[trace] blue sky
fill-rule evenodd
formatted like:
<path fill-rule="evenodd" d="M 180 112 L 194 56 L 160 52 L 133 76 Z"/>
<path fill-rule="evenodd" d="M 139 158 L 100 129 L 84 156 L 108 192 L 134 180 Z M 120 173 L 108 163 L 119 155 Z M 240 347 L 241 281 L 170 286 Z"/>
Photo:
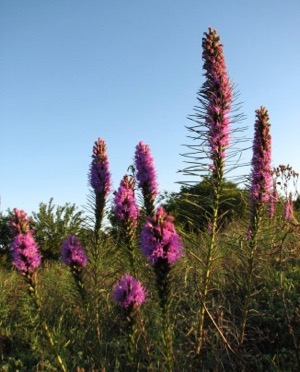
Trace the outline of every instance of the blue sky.
<path fill-rule="evenodd" d="M 157 169 L 160 190 L 176 191 L 180 187 L 174 182 L 185 180 L 177 171 L 184 167 L 183 159 L 179 154 L 185 151 L 182 144 L 189 143 L 185 126 L 189 124 L 187 116 L 193 113 L 193 107 L 197 104 L 196 94 L 203 82 L 201 52 L 202 35 L 210 26 L 218 30 L 223 44 L 227 66 L 232 81 L 237 84 L 243 104 L 242 111 L 247 117 L 243 124 L 249 127 L 247 135 L 252 138 L 256 109 L 263 105 L 268 108 L 272 127 L 273 149 L 273 165 L 288 164 L 300 172 L 299 140 L 300 136 L 300 42 L 300 0 L 216 0 L 212 2 L 196 0 L 106 0 L 0 0 L 0 119 L 1 123 L 0 142 L 0 183 L 1 211 L 16 207 L 29 212 L 36 211 L 40 202 L 48 202 L 52 196 L 56 204 L 75 203 L 79 206 L 86 204 L 88 191 L 87 176 L 94 141 L 99 137 L 106 139 L 114 188 L 118 187 L 121 178 L 132 161 L 136 144 L 141 140 L 150 145 Z"/>

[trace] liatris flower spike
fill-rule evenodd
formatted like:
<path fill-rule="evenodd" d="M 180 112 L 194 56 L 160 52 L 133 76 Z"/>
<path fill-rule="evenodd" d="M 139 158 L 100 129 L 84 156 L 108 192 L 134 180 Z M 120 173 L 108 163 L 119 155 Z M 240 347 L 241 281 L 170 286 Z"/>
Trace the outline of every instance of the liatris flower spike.
<path fill-rule="evenodd" d="M 168 370 L 172 370 L 173 357 L 172 344 L 172 326 L 170 321 L 171 285 L 172 281 L 170 275 L 172 266 L 182 255 L 182 251 L 183 245 L 181 239 L 177 233 L 173 221 L 173 217 L 167 214 L 162 207 L 158 207 L 157 211 L 153 217 L 148 217 L 141 234 L 141 246 L 144 254 L 153 267 L 156 278 L 156 286 L 158 293 L 160 305 L 162 311 L 163 323 L 163 338 L 166 350 L 164 352 L 166 357 L 166 361 L 168 366 Z"/>
<path fill-rule="evenodd" d="M 124 236 L 124 240 L 129 256 L 130 261 L 131 265 L 131 269 L 134 275 L 136 275 L 135 258 L 134 251 L 136 231 L 138 222 L 139 210 L 135 200 L 134 191 L 135 182 L 133 177 L 125 175 L 121 181 L 119 189 L 115 192 L 114 199 L 114 209 L 116 217 L 120 220 Z"/>
<path fill-rule="evenodd" d="M 87 264 L 87 256 L 85 251 L 78 239 L 74 235 L 69 235 L 69 237 L 63 241 L 62 248 L 62 262 L 69 266 L 74 279 L 80 294 L 83 301 L 85 301 L 85 294 L 83 280 L 82 282 L 83 269 Z"/>
<path fill-rule="evenodd" d="M 118 218 L 126 225 L 130 225 L 134 228 L 136 228 L 139 214 L 139 209 L 135 201 L 134 188 L 135 185 L 134 180 L 131 176 L 125 175 L 121 181 L 119 189 L 116 192 L 114 197 L 115 209 L 115 213 Z"/>
<path fill-rule="evenodd" d="M 272 178 L 271 159 L 271 140 L 269 119 L 268 110 L 264 107 L 262 107 L 256 111 L 256 117 L 254 138 L 253 145 L 252 168 L 250 198 L 252 208 L 256 203 L 261 204 L 269 201 L 271 196 L 273 182 Z"/>
<path fill-rule="evenodd" d="M 292 196 L 292 195 L 291 192 L 286 200 L 284 208 L 284 220 L 286 221 L 290 221 L 294 219 L 293 205 Z"/>
<path fill-rule="evenodd" d="M 19 210 L 16 208 L 13 209 L 14 214 L 11 215 L 10 220 L 10 227 L 11 233 L 14 237 L 15 236 L 20 233 L 26 234 L 27 233 L 33 233 L 33 230 L 30 230 L 29 224 L 31 219 L 27 217 L 27 213 L 23 210 Z"/>
<path fill-rule="evenodd" d="M 87 257 L 86 253 L 78 239 L 74 236 L 70 234 L 68 238 L 64 240 L 62 247 L 62 262 L 71 267 L 75 266 L 76 267 L 81 268 L 86 266 L 87 262 Z"/>
<path fill-rule="evenodd" d="M 99 193 L 103 193 L 106 197 L 110 191 L 111 185 L 111 176 L 109 170 L 109 164 L 106 149 L 106 144 L 104 140 L 100 138 L 94 143 L 93 151 L 92 160 L 90 172 L 90 184 L 94 190 L 96 194 Z"/>
<path fill-rule="evenodd" d="M 95 200 L 93 200 L 94 205 L 93 206 L 95 218 L 95 224 L 94 231 L 97 242 L 100 237 L 100 231 L 103 218 L 106 199 L 110 191 L 111 187 L 111 176 L 109 170 L 109 164 L 106 149 L 106 144 L 104 140 L 100 138 L 98 138 L 93 147 L 92 163 L 91 164 L 89 177 L 90 181 L 90 184 L 94 191 L 95 195 Z"/>
<path fill-rule="evenodd" d="M 275 216 L 276 203 L 278 202 L 279 196 L 278 198 L 278 193 L 276 187 L 276 182 L 273 182 L 273 188 L 272 192 L 270 196 L 269 205 L 269 217 L 272 218 Z"/>
<path fill-rule="evenodd" d="M 148 259 L 151 265 L 154 265 L 161 259 L 165 261 L 169 264 L 175 263 L 182 255 L 183 244 L 180 237 L 177 233 L 173 222 L 174 218 L 166 213 L 162 207 L 158 207 L 156 214 L 152 217 L 149 216 L 143 228 L 141 235 L 142 250 L 144 254 Z"/>
<path fill-rule="evenodd" d="M 121 307 L 129 310 L 134 309 L 138 309 L 146 299 L 147 293 L 141 283 L 128 274 L 127 274 L 121 278 L 115 286 L 113 290 L 113 297 L 114 301 L 120 305 Z"/>
<path fill-rule="evenodd" d="M 158 186 L 156 178 L 156 174 L 153 157 L 151 156 L 150 147 L 143 142 L 141 140 L 136 147 L 135 156 L 135 164 L 137 172 L 136 176 L 138 181 L 138 185 L 142 190 L 143 195 L 146 209 L 148 215 L 154 215 L 154 207 L 155 199 L 158 193 Z"/>
<path fill-rule="evenodd" d="M 19 233 L 21 234 L 16 235 L 10 248 L 13 265 L 24 275 L 32 274 L 40 265 L 41 261 L 41 255 L 39 251 L 38 247 L 31 233 L 29 232 L 25 234 Z"/>
<path fill-rule="evenodd" d="M 220 42 L 220 38 L 217 34 L 216 30 L 209 28 L 209 32 L 204 34 L 205 36 L 202 41 L 203 52 L 202 57 L 204 61 L 203 69 L 206 70 L 205 74 L 206 80 L 203 86 L 201 94 L 207 102 L 206 107 L 207 112 L 205 122 L 208 128 L 208 134 L 210 150 L 210 156 L 213 161 L 212 169 L 214 170 L 222 165 L 225 157 L 225 151 L 229 144 L 229 125 L 230 121 L 229 116 L 233 97 L 232 88 L 227 71 L 225 61 L 223 50 L 223 46 Z"/>
<path fill-rule="evenodd" d="M 37 274 L 35 270 L 41 265 L 41 255 L 37 245 L 33 237 L 33 230 L 29 230 L 28 223 L 29 222 L 26 218 L 26 212 L 15 210 L 15 212 L 21 222 L 19 226 L 21 229 L 25 227 L 26 233 L 20 233 L 16 235 L 10 248 L 13 265 L 20 271 L 28 285 L 28 291 L 33 301 L 37 311 L 37 315 L 41 318 L 41 302 L 37 290 Z M 67 371 L 61 358 L 57 351 L 54 338 L 45 320 L 40 318 L 39 324 L 41 325 L 42 329 L 45 333 L 53 350 L 56 355 L 56 359 L 62 371 Z"/>

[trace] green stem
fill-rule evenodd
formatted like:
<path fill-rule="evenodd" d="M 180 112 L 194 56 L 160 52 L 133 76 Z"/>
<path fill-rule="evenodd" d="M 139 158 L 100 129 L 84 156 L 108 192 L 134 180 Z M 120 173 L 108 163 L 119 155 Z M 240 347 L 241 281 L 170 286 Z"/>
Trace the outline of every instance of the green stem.
<path fill-rule="evenodd" d="M 123 229 L 124 229 L 126 250 L 128 255 L 129 261 L 131 268 L 131 270 L 134 276 L 137 277 L 136 257 L 135 256 L 135 228 L 132 223 L 129 222 L 128 224 L 124 224 Z"/>
<path fill-rule="evenodd" d="M 163 341 L 165 348 L 166 363 L 166 367 L 168 371 L 172 371 L 173 367 L 173 339 L 171 319 L 170 315 L 171 295 L 171 283 L 170 276 L 171 266 L 167 261 L 163 259 L 159 259 L 155 265 L 154 268 L 156 276 L 156 284 L 160 301 L 160 305 L 162 313 L 163 331 Z"/>
<path fill-rule="evenodd" d="M 170 310 L 168 305 L 168 308 L 164 309 L 163 312 L 163 336 L 166 349 L 166 362 L 168 372 L 173 370 L 173 341 L 172 328 L 170 320 Z"/>
<path fill-rule="evenodd" d="M 249 254 L 247 264 L 246 273 L 247 277 L 246 278 L 245 297 L 242 315 L 240 337 L 239 344 L 243 343 L 245 338 L 249 312 L 250 308 L 251 300 L 251 296 L 253 292 L 253 285 L 255 262 L 256 254 L 258 246 L 258 240 L 257 242 L 258 234 L 261 222 L 261 205 L 256 205 L 251 218 L 250 230 Z"/>
<path fill-rule="evenodd" d="M 38 295 L 37 288 L 37 282 L 36 273 L 32 274 L 26 274 L 25 279 L 29 285 L 29 293 L 32 299 L 37 311 L 39 318 L 40 316 L 41 322 L 41 326 L 44 333 L 47 337 L 50 344 L 55 354 L 56 359 L 59 366 L 62 371 L 66 372 L 67 370 L 61 357 L 57 350 L 57 346 L 53 336 L 42 314 L 42 309 L 40 299 Z"/>
<path fill-rule="evenodd" d="M 101 228 L 104 215 L 105 201 L 105 193 L 103 192 L 101 193 L 96 193 L 95 214 L 94 239 L 92 243 L 91 252 L 91 261 L 90 259 L 91 267 L 91 276 L 93 284 L 93 292 L 92 299 L 93 303 L 92 310 L 92 314 L 94 329 L 96 332 L 96 339 L 98 343 L 98 348 L 100 349 L 101 340 L 100 321 L 99 308 L 100 304 L 99 291 L 99 282 L 100 274 L 99 270 L 100 262 L 100 257 L 101 253 L 100 249 L 101 239 Z"/>
<path fill-rule="evenodd" d="M 127 356 L 130 368 L 134 368 L 135 353 L 136 347 L 135 336 L 136 328 L 136 324 L 134 316 L 134 314 L 130 314 L 127 318 L 128 324 L 128 341 Z"/>
<path fill-rule="evenodd" d="M 220 199 L 221 187 L 221 181 L 223 177 L 222 173 L 222 169 L 220 169 L 220 172 L 216 174 L 213 186 L 213 210 L 211 231 L 210 238 L 210 243 L 208 249 L 204 270 L 203 277 L 203 288 L 201 298 L 201 303 L 199 313 L 199 318 L 198 331 L 196 343 L 196 355 L 200 354 L 203 346 L 204 334 L 204 325 L 206 310 L 206 305 L 210 282 L 210 278 L 212 266 L 213 256 L 217 245 L 216 242 L 217 229 Z"/>

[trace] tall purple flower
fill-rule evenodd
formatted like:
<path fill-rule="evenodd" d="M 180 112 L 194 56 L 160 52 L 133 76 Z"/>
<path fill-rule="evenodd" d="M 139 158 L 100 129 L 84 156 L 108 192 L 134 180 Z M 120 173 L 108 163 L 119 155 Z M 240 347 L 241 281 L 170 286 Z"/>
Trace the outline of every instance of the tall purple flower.
<path fill-rule="evenodd" d="M 134 189 L 135 184 L 134 180 L 131 176 L 125 175 L 121 181 L 119 188 L 116 192 L 114 196 L 115 211 L 115 215 L 126 225 L 133 227 L 131 228 L 136 228 L 139 214 L 139 209 L 137 205 L 135 200 Z"/>
<path fill-rule="evenodd" d="M 109 170 L 109 164 L 106 149 L 106 144 L 104 140 L 100 138 L 94 143 L 93 151 L 92 160 L 90 172 L 90 184 L 94 190 L 96 194 L 99 193 L 103 193 L 106 197 L 110 191 L 111 185 L 111 176 Z"/>
<path fill-rule="evenodd" d="M 288 221 L 293 220 L 294 216 L 293 207 L 292 194 L 290 193 L 285 202 L 284 209 L 284 217 L 285 221 Z"/>
<path fill-rule="evenodd" d="M 202 40 L 203 53 L 202 56 L 204 63 L 203 67 L 205 71 L 206 80 L 200 93 L 206 103 L 206 117 L 205 122 L 208 129 L 208 136 L 210 151 L 210 157 L 213 162 L 212 169 L 215 170 L 223 165 L 226 150 L 229 144 L 229 129 L 230 122 L 229 113 L 231 109 L 233 96 L 232 92 L 232 88 L 227 71 L 225 61 L 223 50 L 223 46 L 220 42 L 220 38 L 217 34 L 216 30 L 209 28 L 209 32 L 204 34 L 205 36 Z"/>
<path fill-rule="evenodd" d="M 15 236 L 21 233 L 26 234 L 28 233 L 33 234 L 33 230 L 30 230 L 30 225 L 29 227 L 30 222 L 30 218 L 26 216 L 28 215 L 27 214 L 24 210 L 20 210 L 14 207 L 13 212 L 14 212 L 10 217 L 10 230 L 12 235 Z"/>
<path fill-rule="evenodd" d="M 275 216 L 275 211 L 276 203 L 277 203 L 279 198 L 276 186 L 276 182 L 273 182 L 273 188 L 272 192 L 270 196 L 269 205 L 269 217 L 272 218 Z"/>
<path fill-rule="evenodd" d="M 85 267 L 87 263 L 87 256 L 85 251 L 78 239 L 74 236 L 73 235 L 69 235 L 69 237 L 63 241 L 62 248 L 62 262 L 71 267 L 71 266 L 75 266 L 79 268 Z"/>
<path fill-rule="evenodd" d="M 154 160 L 152 156 L 151 157 L 150 147 L 143 142 L 141 140 L 136 147 L 135 156 L 135 164 L 137 171 L 137 175 L 138 185 L 142 190 L 143 195 L 146 209 L 148 215 L 154 215 L 154 205 L 155 199 L 158 193 L 158 186 L 155 167 L 154 166 Z"/>
<path fill-rule="evenodd" d="M 147 295 L 146 291 L 140 282 L 134 279 L 131 275 L 127 274 L 121 278 L 115 286 L 113 290 L 113 300 L 117 303 L 122 307 L 130 310 L 133 309 L 138 309 L 146 299 L 146 295 Z"/>
<path fill-rule="evenodd" d="M 10 249 L 13 265 L 24 275 L 30 274 L 34 272 L 40 265 L 41 261 L 41 255 L 39 251 L 38 247 L 33 237 L 31 232 L 27 232 L 26 234 L 20 233 L 16 235 L 10 247 Z"/>
<path fill-rule="evenodd" d="M 175 263 L 182 255 L 183 244 L 180 237 L 177 233 L 173 222 L 174 218 L 166 213 L 162 207 L 158 207 L 156 214 L 152 217 L 149 216 L 143 228 L 141 235 L 142 250 L 144 254 L 148 259 L 151 265 L 155 265 L 159 261 L 164 260 L 169 264 Z"/>
<path fill-rule="evenodd" d="M 262 204 L 269 201 L 271 196 L 273 183 L 271 165 L 271 140 L 269 118 L 268 110 L 264 107 L 262 107 L 256 111 L 256 117 L 254 138 L 253 145 L 252 170 L 251 179 L 250 199 L 252 207 L 257 204 Z"/>
<path fill-rule="evenodd" d="M 90 172 L 89 176 L 90 184 L 94 191 L 95 195 L 95 205 L 93 206 L 95 215 L 95 226 L 94 231 L 97 242 L 100 237 L 100 231 L 103 218 L 106 200 L 111 188 L 111 176 L 109 170 L 109 164 L 106 149 L 106 144 L 104 140 L 98 137 L 98 140 L 94 143 L 92 159 L 93 159 L 90 168 Z"/>

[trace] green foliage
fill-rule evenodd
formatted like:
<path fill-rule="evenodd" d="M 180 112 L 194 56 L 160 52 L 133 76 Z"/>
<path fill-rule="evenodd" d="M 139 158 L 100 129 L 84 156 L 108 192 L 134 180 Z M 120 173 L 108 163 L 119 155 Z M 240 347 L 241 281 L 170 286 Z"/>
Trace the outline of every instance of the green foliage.
<path fill-rule="evenodd" d="M 176 218 L 176 222 L 187 232 L 189 231 L 206 230 L 211 217 L 212 211 L 211 201 L 212 193 L 211 181 L 207 178 L 205 178 L 197 184 L 190 186 L 182 186 L 178 193 L 166 193 L 162 198 L 165 209 Z M 232 221 L 243 217 L 247 211 L 247 201 L 248 203 L 247 191 L 239 189 L 235 183 L 228 181 L 224 181 L 222 188 L 222 192 L 220 199 L 219 213 L 220 217 L 218 226 L 224 228 Z"/>
<path fill-rule="evenodd" d="M 243 277 L 242 268 L 239 264 L 238 253 L 242 249 L 237 243 L 244 234 L 244 227 L 234 220 L 224 231 L 227 241 L 220 246 L 220 258 L 216 262 L 212 275 L 212 287 L 206 300 L 213 305 L 208 309 L 215 324 L 208 316 L 205 322 L 206 329 L 202 355 L 197 359 L 193 353 L 196 331 L 195 327 L 196 315 L 199 305 L 201 283 L 199 281 L 199 248 L 190 237 L 185 241 L 185 256 L 174 268 L 172 280 L 174 287 L 170 309 L 174 327 L 174 341 L 173 348 L 175 367 L 182 371 L 205 370 L 237 370 L 241 371 L 262 370 L 297 370 L 300 338 L 300 310 L 299 231 L 295 228 L 282 248 L 284 252 L 280 255 L 281 230 L 274 237 L 274 243 L 262 255 L 259 263 L 258 292 L 252 301 L 247 340 L 242 346 L 238 346 L 238 337 L 241 305 L 243 298 L 240 282 Z M 47 261 L 38 272 L 38 289 L 41 294 L 42 312 L 56 340 L 60 351 L 69 370 L 102 370 L 129 370 L 126 352 L 128 345 L 127 329 L 128 323 L 110 297 L 112 288 L 117 278 L 129 268 L 125 263 L 125 252 L 115 244 L 114 240 L 107 237 L 101 244 L 101 259 L 99 265 L 99 338 L 95 335 L 92 301 L 93 292 L 89 293 L 86 306 L 82 303 L 69 269 L 59 262 Z M 15 270 L 2 267 L 0 271 L 0 370 L 55 370 L 57 365 L 45 338 L 39 331 L 37 314 L 31 303 L 25 283 Z M 135 370 L 164 370 L 164 356 L 160 347 L 160 334 L 163 328 L 153 272 L 141 258 L 138 276 L 150 293 L 148 300 L 141 309 L 137 319 L 136 332 Z M 197 245 L 205 243 L 206 233 L 200 231 Z M 86 272 L 84 279 L 87 291 L 93 286 Z M 233 352 L 223 340 L 222 333 Z M 279 266 L 279 256 L 284 259 Z"/>
<path fill-rule="evenodd" d="M 33 212 L 31 225 L 35 232 L 35 237 L 44 258 L 51 259 L 58 259 L 60 256 L 61 248 L 63 240 L 70 234 L 76 235 L 80 239 L 85 236 L 83 211 L 78 211 L 75 204 L 66 203 L 64 206 L 57 206 L 53 203 L 53 199 L 51 198 L 48 204 L 40 203 L 38 212 Z"/>
<path fill-rule="evenodd" d="M 9 216 L 7 215 L 3 215 L 0 211 L 0 263 L 4 263 L 7 262 L 8 258 L 8 249 L 11 242 L 11 239 L 9 227 Z"/>
<path fill-rule="evenodd" d="M 0 240 L 0 250 L 6 250 L 8 247 L 10 243 L 11 239 L 9 228 L 9 216 L 4 216 L 1 211 L 0 214 Z"/>

